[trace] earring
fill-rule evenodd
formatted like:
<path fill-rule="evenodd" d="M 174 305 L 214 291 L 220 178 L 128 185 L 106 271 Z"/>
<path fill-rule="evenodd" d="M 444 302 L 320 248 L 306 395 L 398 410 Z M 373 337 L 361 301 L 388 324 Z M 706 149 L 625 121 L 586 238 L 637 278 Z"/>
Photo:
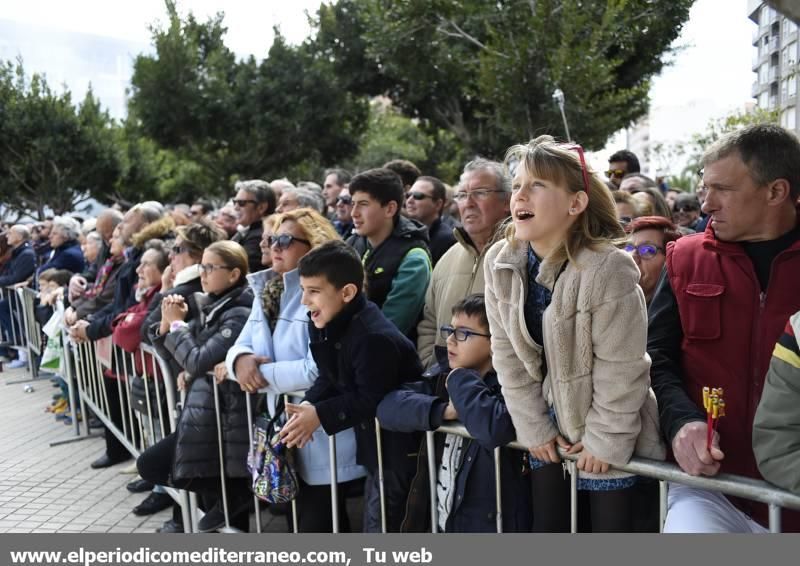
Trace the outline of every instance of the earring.
<path fill-rule="evenodd" d="M 570 208 L 569 211 L 570 214 L 575 214 L 576 210 L 575 208 Z"/>

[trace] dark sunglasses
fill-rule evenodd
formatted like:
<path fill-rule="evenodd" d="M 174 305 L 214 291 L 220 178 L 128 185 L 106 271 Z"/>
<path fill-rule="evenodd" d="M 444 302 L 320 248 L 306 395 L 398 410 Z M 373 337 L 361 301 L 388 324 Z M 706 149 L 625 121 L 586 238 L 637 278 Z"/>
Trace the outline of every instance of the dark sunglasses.
<path fill-rule="evenodd" d="M 610 169 L 605 172 L 606 175 L 609 179 L 617 177 L 623 177 L 626 173 L 626 171 L 621 169 Z"/>
<path fill-rule="evenodd" d="M 336 203 L 339 204 L 350 205 L 352 204 L 352 200 L 351 196 L 347 195 L 349 196 L 340 196 L 336 198 Z"/>
<path fill-rule="evenodd" d="M 407 194 L 407 198 L 411 198 L 418 201 L 423 200 L 427 198 L 433 199 L 434 197 L 432 195 L 428 195 L 424 193 L 418 192 L 410 192 Z"/>
<path fill-rule="evenodd" d="M 232 202 L 235 206 L 243 207 L 247 206 L 247 204 L 251 203 L 256 204 L 257 202 L 256 200 L 248 199 L 233 199 Z"/>
<path fill-rule="evenodd" d="M 449 325 L 440 327 L 440 336 L 446 341 L 451 335 L 455 336 L 456 341 L 463 342 L 467 340 L 471 336 L 478 336 L 490 338 L 489 334 L 480 333 L 462 328 L 455 328 Z"/>
<path fill-rule="evenodd" d="M 631 243 L 627 243 L 624 248 L 625 251 L 631 254 L 635 252 L 643 259 L 649 259 L 664 251 L 664 248 L 649 244 L 641 244 L 637 247 Z"/>
<path fill-rule="evenodd" d="M 287 234 L 281 234 L 283 235 L 272 236 L 268 236 L 268 244 L 270 248 L 274 247 L 280 250 L 285 250 L 289 248 L 295 240 L 296 241 L 311 246 L 311 242 L 308 240 L 300 238 Z"/>

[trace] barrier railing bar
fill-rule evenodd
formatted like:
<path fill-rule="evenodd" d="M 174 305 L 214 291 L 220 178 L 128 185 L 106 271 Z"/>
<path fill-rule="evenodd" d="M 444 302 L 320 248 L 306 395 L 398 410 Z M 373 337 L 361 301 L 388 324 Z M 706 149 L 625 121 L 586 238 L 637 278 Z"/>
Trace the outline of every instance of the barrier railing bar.
<path fill-rule="evenodd" d="M 252 395 L 248 392 L 246 392 L 246 405 L 248 428 L 249 445 L 249 450 L 253 449 L 254 438 L 253 433 L 253 411 L 251 403 L 252 401 Z M 262 528 L 260 512 L 260 501 L 254 492 L 253 495 L 255 516 L 256 532 L 260 534 L 262 533 Z M 252 477 L 248 477 L 248 481 L 252 483 Z"/>
<path fill-rule="evenodd" d="M 331 497 L 332 519 L 332 533 L 339 533 L 339 527 L 338 482 L 337 458 L 336 451 L 336 440 L 335 435 L 329 435 L 329 442 L 330 467 L 331 487 Z"/>
<path fill-rule="evenodd" d="M 150 440 L 154 445 L 157 441 L 155 431 L 154 418 L 152 414 L 152 409 L 149 391 L 149 381 L 146 368 L 143 364 L 142 369 L 142 376 L 141 376 L 144 385 L 145 399 L 147 407 L 147 423 L 149 426 L 150 436 Z M 156 397 L 156 401 L 158 405 L 157 409 L 160 415 L 161 409 L 158 388 L 158 383 L 154 381 Z M 161 438 L 163 438 L 163 423 L 162 426 L 162 433 Z M 133 366 L 135 369 L 135 360 L 131 360 L 134 361 Z M 133 357 L 135 354 L 131 354 Z"/>
<path fill-rule="evenodd" d="M 494 461 L 494 468 L 496 480 L 495 485 L 496 515 L 496 529 L 497 533 L 502 533 L 503 529 L 502 522 L 503 518 L 502 505 L 501 472 L 501 447 L 496 447 L 493 451 Z"/>
<path fill-rule="evenodd" d="M 381 426 L 379 421 L 376 416 L 375 421 L 376 446 L 377 450 L 378 470 L 379 491 L 380 495 L 381 529 L 381 533 L 387 533 L 386 508 L 385 499 L 385 488 L 383 462 L 382 451 L 382 445 Z"/>
<path fill-rule="evenodd" d="M 781 507 L 775 504 L 770 503 L 769 506 L 769 528 L 770 532 L 775 533 L 780 533 L 782 528 L 781 521 Z"/>
<path fill-rule="evenodd" d="M 645 476 L 662 481 L 674 482 L 697 488 L 720 492 L 725 494 L 775 506 L 777 508 L 788 508 L 800 510 L 800 494 L 794 494 L 780 489 L 765 481 L 729 474 L 720 474 L 714 477 L 692 476 L 684 472 L 674 464 L 640 458 L 633 458 L 624 466 L 614 466 L 617 470 Z M 460 436 L 469 437 L 467 430 L 461 424 L 447 424 L 438 428 L 436 432 L 456 434 Z M 527 451 L 526 447 L 515 441 L 506 446 L 520 450 Z M 561 451 L 559 455 L 566 460 L 577 461 L 578 455 L 568 455 Z M 779 513 L 775 512 L 771 514 L 773 522 Z"/>
<path fill-rule="evenodd" d="M 437 482 L 435 456 L 434 435 L 434 431 L 426 431 L 426 445 L 429 474 L 429 479 L 431 526 L 431 533 L 437 533 L 438 527 L 437 492 Z"/>
<path fill-rule="evenodd" d="M 229 511 L 227 496 L 227 489 L 225 479 L 225 468 L 222 429 L 219 396 L 218 385 L 213 374 L 210 377 L 212 383 L 215 411 L 218 447 L 218 453 L 220 469 L 220 475 L 221 493 L 225 526 L 222 532 L 239 532 L 239 529 L 231 530 Z"/>
<path fill-rule="evenodd" d="M 665 525 L 668 506 L 668 485 L 666 481 L 660 479 L 659 484 L 659 532 L 663 532 L 664 525 Z"/>
<path fill-rule="evenodd" d="M 578 471 L 574 461 L 567 461 L 566 464 L 567 471 L 570 476 L 570 533 L 578 533 Z"/>

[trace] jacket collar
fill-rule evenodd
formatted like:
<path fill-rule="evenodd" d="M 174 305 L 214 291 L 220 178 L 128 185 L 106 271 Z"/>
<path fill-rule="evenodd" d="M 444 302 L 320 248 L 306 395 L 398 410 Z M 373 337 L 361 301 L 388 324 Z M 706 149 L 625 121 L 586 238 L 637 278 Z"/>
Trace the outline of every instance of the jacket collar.
<path fill-rule="evenodd" d="M 15 258 L 25 250 L 31 248 L 32 246 L 30 241 L 25 241 L 15 248 L 12 251 L 11 258 Z"/>
<path fill-rule="evenodd" d="M 316 329 L 310 319 L 310 312 L 309 315 L 309 324 L 313 327 L 311 331 L 319 336 L 322 341 L 334 341 L 339 339 L 345 335 L 350 324 L 355 316 L 365 309 L 368 305 L 365 294 L 362 290 L 350 303 L 346 305 L 341 312 L 322 329 Z"/>
<path fill-rule="evenodd" d="M 194 264 L 185 268 L 176 274 L 175 277 L 174 286 L 178 286 L 193 280 L 200 277 L 200 271 L 199 264 Z"/>
<path fill-rule="evenodd" d="M 523 278 L 527 277 L 526 273 L 528 258 L 529 243 L 514 239 L 504 242 L 495 260 L 495 267 L 499 269 L 511 269 L 520 274 Z M 540 261 L 539 272 L 536 282 L 545 287 L 552 292 L 555 286 L 555 282 L 563 270 L 565 263 L 554 261 L 546 257 Z M 576 262 L 580 263 L 580 259 L 587 254 L 588 250 L 582 250 L 577 254 Z"/>
<path fill-rule="evenodd" d="M 200 292 L 194 294 L 195 300 L 200 312 L 199 316 L 201 325 L 209 324 L 217 315 L 229 302 L 237 300 L 246 289 L 246 284 L 243 282 L 236 285 L 221 296 L 215 297 L 209 294 Z"/>
<path fill-rule="evenodd" d="M 247 276 L 247 280 L 255 295 L 260 296 L 268 281 L 280 276 L 277 272 L 271 268 L 251 273 Z M 296 268 L 283 275 L 283 289 L 296 288 L 300 286 L 300 273 Z"/>

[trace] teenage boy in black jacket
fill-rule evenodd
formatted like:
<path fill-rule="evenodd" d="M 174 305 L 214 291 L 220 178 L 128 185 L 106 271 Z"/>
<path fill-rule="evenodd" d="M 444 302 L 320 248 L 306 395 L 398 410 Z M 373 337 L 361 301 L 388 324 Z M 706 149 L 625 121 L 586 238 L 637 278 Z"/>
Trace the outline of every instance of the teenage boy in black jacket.
<path fill-rule="evenodd" d="M 286 411 L 290 418 L 280 433 L 288 447 L 305 445 L 320 425 L 329 436 L 351 427 L 355 429 L 357 448 L 357 462 L 369 470 L 365 485 L 364 530 L 368 533 L 381 531 L 376 440 L 374 422 L 377 406 L 384 396 L 404 382 L 417 380 L 422 373 L 422 367 L 413 344 L 384 315 L 377 306 L 367 300 L 362 290 L 364 273 L 360 258 L 352 248 L 340 241 L 325 244 L 311 251 L 299 263 L 299 273 L 303 294 L 302 303 L 309 308 L 310 348 L 320 374 L 300 405 L 286 404 Z M 398 531 L 412 475 L 417 441 L 411 434 L 385 433 L 383 437 L 384 489 L 386 500 L 387 530 Z"/>

